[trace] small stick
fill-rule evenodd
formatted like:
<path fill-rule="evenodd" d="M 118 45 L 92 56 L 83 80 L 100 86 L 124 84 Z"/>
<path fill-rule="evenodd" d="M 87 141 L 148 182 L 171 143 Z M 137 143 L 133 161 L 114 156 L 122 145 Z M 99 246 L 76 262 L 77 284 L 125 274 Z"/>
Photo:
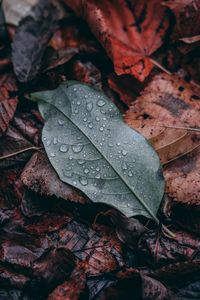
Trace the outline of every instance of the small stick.
<path fill-rule="evenodd" d="M 150 57 L 151 62 L 157 67 L 168 74 L 168 75 L 172 75 L 173 74 L 159 63 L 153 59 L 151 58 Z"/>
<path fill-rule="evenodd" d="M 162 225 L 163 232 L 164 230 L 170 237 L 175 238 L 176 238 L 176 235 L 164 225 Z"/>
<path fill-rule="evenodd" d="M 38 147 L 32 146 L 27 148 L 11 153 L 0 157 L 0 160 L 2 160 L 15 156 L 19 154 L 30 150 L 34 150 L 38 151 L 43 148 L 39 147 L 41 148 Z"/>

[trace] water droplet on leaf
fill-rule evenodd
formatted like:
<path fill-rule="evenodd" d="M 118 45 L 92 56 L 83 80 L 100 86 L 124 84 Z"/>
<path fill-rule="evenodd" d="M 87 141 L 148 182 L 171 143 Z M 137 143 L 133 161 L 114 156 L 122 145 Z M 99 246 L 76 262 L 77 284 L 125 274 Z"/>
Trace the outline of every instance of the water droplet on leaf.
<path fill-rule="evenodd" d="M 133 174 L 130 170 L 128 173 L 129 178 L 130 177 L 134 176 L 133 175 Z"/>
<path fill-rule="evenodd" d="M 68 178 L 71 178 L 73 176 L 73 172 L 68 170 L 63 170 L 63 175 Z"/>
<path fill-rule="evenodd" d="M 122 168 L 123 170 L 127 170 L 128 166 L 127 168 L 127 163 L 125 162 L 122 163 Z"/>
<path fill-rule="evenodd" d="M 99 100 L 97 103 L 98 106 L 101 107 L 105 105 L 105 102 L 103 100 Z"/>
<path fill-rule="evenodd" d="M 87 178 L 83 177 L 80 178 L 80 183 L 84 186 L 88 184 L 88 182 Z"/>
<path fill-rule="evenodd" d="M 81 165 L 85 163 L 85 160 L 78 160 L 78 164 Z"/>
<path fill-rule="evenodd" d="M 62 144 L 60 147 L 60 151 L 64 153 L 65 153 L 69 150 L 69 146 L 66 144 Z"/>
<path fill-rule="evenodd" d="M 51 142 L 51 140 L 47 140 L 46 145 L 49 146 L 50 146 Z"/>
<path fill-rule="evenodd" d="M 85 174 L 88 174 L 89 172 L 88 168 L 87 170 L 86 168 L 84 171 Z"/>
<path fill-rule="evenodd" d="M 81 144 L 76 144 L 78 145 L 73 145 L 72 148 L 73 152 L 78 153 L 82 151 L 83 147 L 83 145 Z"/>
<path fill-rule="evenodd" d="M 63 126 L 65 122 L 63 121 L 65 120 L 58 119 L 58 124 L 62 126 L 62 124 Z"/>
<path fill-rule="evenodd" d="M 93 104 L 91 103 L 87 103 L 86 107 L 87 111 L 91 111 L 93 108 Z"/>
<path fill-rule="evenodd" d="M 53 144 L 56 145 L 57 143 L 57 138 L 55 136 L 53 139 Z"/>
<path fill-rule="evenodd" d="M 127 151 L 126 150 L 122 150 L 122 153 L 125 157 L 127 155 Z"/>

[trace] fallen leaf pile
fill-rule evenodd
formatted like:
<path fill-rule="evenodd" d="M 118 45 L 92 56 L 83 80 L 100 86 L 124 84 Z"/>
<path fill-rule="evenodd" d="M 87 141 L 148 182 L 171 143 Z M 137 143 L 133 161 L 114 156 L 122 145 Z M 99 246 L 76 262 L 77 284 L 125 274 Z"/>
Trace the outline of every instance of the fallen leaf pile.
<path fill-rule="evenodd" d="M 183 300 L 200 299 L 200 98 L 200 4 L 198 0 L 118 0 L 114 1 L 78 0 L 5 0 L 0 3 L 0 299 L 23 300 L 107 300 L 114 299 Z"/>

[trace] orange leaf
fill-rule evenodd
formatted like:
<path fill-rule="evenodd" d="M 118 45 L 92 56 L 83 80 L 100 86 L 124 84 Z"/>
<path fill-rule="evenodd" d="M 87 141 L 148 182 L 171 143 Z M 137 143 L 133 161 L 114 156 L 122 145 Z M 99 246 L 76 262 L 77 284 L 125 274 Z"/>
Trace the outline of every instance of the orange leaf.
<path fill-rule="evenodd" d="M 158 0 L 123 0 L 107 1 L 109 0 L 99 1 L 92 0 L 86 1 L 65 0 L 65 2 L 88 22 L 92 31 L 105 49 L 106 49 L 108 55 L 112 60 L 114 64 L 115 70 L 118 75 L 125 74 L 131 74 L 141 81 L 142 81 L 148 76 L 152 69 L 153 65 L 149 57 L 154 52 L 162 45 L 162 39 L 168 27 L 168 20 L 166 15 L 164 6 L 162 6 Z"/>

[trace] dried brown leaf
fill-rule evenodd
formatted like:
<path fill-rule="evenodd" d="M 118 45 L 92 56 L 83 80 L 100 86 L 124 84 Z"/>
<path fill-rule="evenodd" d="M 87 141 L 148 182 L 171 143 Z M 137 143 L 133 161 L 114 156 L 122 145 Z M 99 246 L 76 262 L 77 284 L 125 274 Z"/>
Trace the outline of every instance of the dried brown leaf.
<path fill-rule="evenodd" d="M 30 189 L 43 195 L 50 196 L 54 195 L 59 198 L 61 198 L 75 202 L 85 203 L 89 201 L 86 197 L 82 195 L 79 191 L 65 183 L 61 181 L 49 162 L 45 155 L 41 153 L 35 153 L 25 167 L 21 175 L 21 179 L 24 184 Z"/>
<path fill-rule="evenodd" d="M 153 81 L 147 86 L 143 93 L 131 107 L 125 115 L 125 120 L 129 125 L 137 130 L 148 138 L 159 154 L 162 163 L 167 165 L 164 169 L 164 176 L 166 180 L 166 192 L 176 201 L 190 205 L 195 205 L 199 206 L 199 195 L 200 197 L 199 184 L 200 177 L 199 170 L 199 156 L 200 134 L 197 132 L 174 128 L 165 128 L 165 126 L 174 127 L 181 127 L 185 128 L 189 127 L 196 128 L 200 128 L 199 112 L 200 114 L 199 95 L 194 93 L 190 86 L 181 79 L 176 76 L 170 76 L 167 74 L 162 74 L 154 77 Z"/>

